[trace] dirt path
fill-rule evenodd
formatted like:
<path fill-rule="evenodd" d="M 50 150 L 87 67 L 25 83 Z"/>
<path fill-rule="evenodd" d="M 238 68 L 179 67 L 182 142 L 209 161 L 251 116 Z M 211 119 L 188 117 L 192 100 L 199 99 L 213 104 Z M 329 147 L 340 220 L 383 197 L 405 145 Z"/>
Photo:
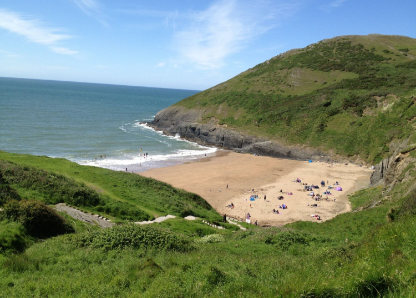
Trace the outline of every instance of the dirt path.
<path fill-rule="evenodd" d="M 63 212 L 76 219 L 90 224 L 93 225 L 97 225 L 103 228 L 111 227 L 115 225 L 113 223 L 108 220 L 104 219 L 98 215 L 91 215 L 76 209 L 72 207 L 67 206 L 65 203 L 60 203 L 55 206 L 55 207 L 57 211 Z"/>

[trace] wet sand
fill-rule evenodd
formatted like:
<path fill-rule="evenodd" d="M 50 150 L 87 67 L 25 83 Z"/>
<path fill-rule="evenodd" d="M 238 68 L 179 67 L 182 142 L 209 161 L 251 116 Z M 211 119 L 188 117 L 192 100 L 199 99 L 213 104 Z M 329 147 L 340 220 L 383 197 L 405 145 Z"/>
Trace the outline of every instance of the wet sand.
<path fill-rule="evenodd" d="M 138 174 L 166 182 L 174 186 L 199 195 L 211 204 L 220 214 L 242 219 L 250 212 L 252 223 L 256 220 L 262 225 L 276 226 L 296 221 L 318 221 L 310 215 L 319 215 L 322 222 L 337 215 L 351 210 L 347 195 L 368 186 L 372 170 L 355 165 L 334 163 L 331 167 L 328 163 L 300 161 L 257 156 L 246 154 L 240 154 L 228 151 L 218 151 L 215 157 L 210 157 L 187 163 L 164 168 L 152 169 Z M 333 188 L 330 195 L 323 195 L 323 200 L 315 201 L 304 188 L 303 183 L 319 185 L 319 189 L 314 190 L 315 194 L 322 194 L 328 187 L 322 188 L 320 184 L 322 180 L 334 187 L 337 180 L 343 191 L 337 191 Z M 258 199 L 254 201 L 249 200 L 251 195 L 258 195 Z M 287 209 L 278 208 L 283 204 L 288 205 Z M 232 203 L 236 206 L 232 209 L 227 206 Z M 273 209 L 278 209 L 280 214 L 273 213 Z M 294 182 L 298 177 L 302 183 Z M 284 200 L 278 200 L 278 196 L 283 196 Z M 311 207 L 315 203 L 319 207 Z M 287 195 L 290 191 L 294 195 Z"/>

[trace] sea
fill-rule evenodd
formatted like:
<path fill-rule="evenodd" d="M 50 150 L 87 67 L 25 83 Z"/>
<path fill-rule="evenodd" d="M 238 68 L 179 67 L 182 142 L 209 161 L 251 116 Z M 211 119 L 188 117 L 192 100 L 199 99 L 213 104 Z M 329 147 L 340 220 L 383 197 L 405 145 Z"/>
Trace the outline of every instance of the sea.
<path fill-rule="evenodd" d="M 182 139 L 178 136 L 168 136 L 149 127 L 145 123 L 153 120 L 157 112 L 185 98 L 197 94 L 197 90 L 184 90 L 101 84 L 8 78 L 0 78 L 0 151 L 47 156 L 55 158 L 64 158 L 82 165 L 96 166 L 120 171 L 139 172 L 154 168 L 164 167 L 186 162 L 215 154 L 216 148 L 207 147 Z"/>

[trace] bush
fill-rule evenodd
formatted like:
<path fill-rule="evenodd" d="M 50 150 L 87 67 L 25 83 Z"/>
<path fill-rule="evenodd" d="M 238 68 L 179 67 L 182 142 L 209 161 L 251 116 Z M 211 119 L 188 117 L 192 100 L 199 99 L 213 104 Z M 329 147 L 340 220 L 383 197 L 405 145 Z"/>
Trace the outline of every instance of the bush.
<path fill-rule="evenodd" d="M 19 201 L 12 200 L 5 204 L 3 208 L 3 216 L 7 219 L 21 223 L 24 227 L 29 235 L 39 238 L 46 238 L 56 236 L 62 234 L 75 232 L 74 231 L 73 227 L 66 222 L 61 216 L 42 202 L 25 200 Z"/>
<path fill-rule="evenodd" d="M 9 186 L 7 182 L 3 177 L 2 173 L 0 171 L 0 206 L 3 206 L 7 201 L 12 200 L 20 200 L 20 196 L 19 195 L 14 189 Z"/>
<path fill-rule="evenodd" d="M 129 225 L 116 226 L 106 229 L 75 235 L 68 240 L 74 243 L 79 247 L 89 247 L 106 250 L 104 251 L 131 248 L 142 248 L 146 249 L 150 248 L 162 250 L 187 251 L 191 249 L 190 242 L 186 237 L 173 233 L 171 231 L 153 227 L 151 226 L 144 226 L 133 224 L 127 224 Z"/>
<path fill-rule="evenodd" d="M 26 235 L 24 227 L 20 223 L 14 222 L 2 221 L 0 224 L 0 253 L 4 253 L 11 252 L 13 253 L 18 252 L 22 252 L 27 246 L 30 241 Z"/>
<path fill-rule="evenodd" d="M 216 243 L 223 242 L 224 240 L 223 236 L 219 234 L 211 234 L 195 240 L 196 243 L 204 243 L 202 244 L 211 243 Z"/>
<path fill-rule="evenodd" d="M 296 244 L 308 245 L 311 239 L 305 234 L 297 232 L 283 231 L 285 232 L 278 233 L 274 235 L 270 235 L 266 237 L 264 242 L 267 244 L 271 244 L 275 246 L 277 248 L 284 250 L 288 250 L 288 249 L 291 245 Z"/>

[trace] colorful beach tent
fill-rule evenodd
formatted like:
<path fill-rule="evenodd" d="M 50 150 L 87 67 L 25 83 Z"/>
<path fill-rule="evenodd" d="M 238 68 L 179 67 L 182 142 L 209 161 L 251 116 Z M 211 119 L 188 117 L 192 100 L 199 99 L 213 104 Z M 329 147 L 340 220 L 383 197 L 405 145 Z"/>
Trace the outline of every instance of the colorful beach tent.
<path fill-rule="evenodd" d="M 342 188 L 338 186 L 339 187 L 334 188 L 338 191 L 342 191 Z"/>

